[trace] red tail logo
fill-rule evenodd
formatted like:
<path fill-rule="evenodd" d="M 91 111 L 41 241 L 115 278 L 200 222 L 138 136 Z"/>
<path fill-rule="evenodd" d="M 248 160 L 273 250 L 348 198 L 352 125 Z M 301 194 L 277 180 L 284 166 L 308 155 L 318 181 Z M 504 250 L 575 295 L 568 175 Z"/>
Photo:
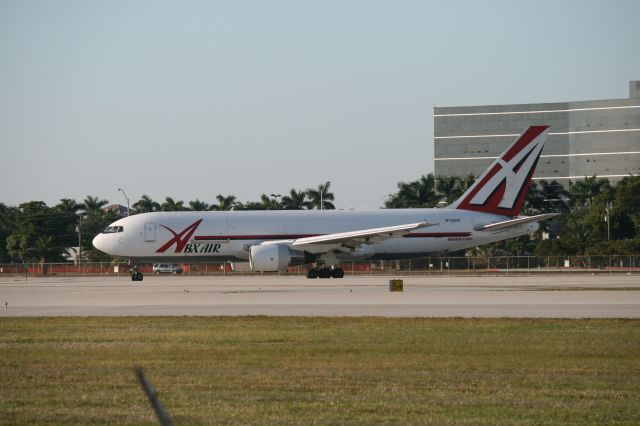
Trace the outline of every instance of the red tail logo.
<path fill-rule="evenodd" d="M 177 233 L 168 227 L 164 225 L 160 225 L 172 233 L 174 237 L 156 251 L 156 253 L 164 253 L 168 249 L 174 244 L 176 244 L 175 253 L 181 253 L 184 249 L 190 239 L 197 228 L 203 220 L 202 218 L 186 228 L 181 232 Z"/>
<path fill-rule="evenodd" d="M 548 126 L 531 126 L 490 166 L 462 196 L 459 200 L 453 203 L 450 207 L 454 208 L 505 215 L 516 217 L 520 212 L 536 165 L 547 137 Z"/>

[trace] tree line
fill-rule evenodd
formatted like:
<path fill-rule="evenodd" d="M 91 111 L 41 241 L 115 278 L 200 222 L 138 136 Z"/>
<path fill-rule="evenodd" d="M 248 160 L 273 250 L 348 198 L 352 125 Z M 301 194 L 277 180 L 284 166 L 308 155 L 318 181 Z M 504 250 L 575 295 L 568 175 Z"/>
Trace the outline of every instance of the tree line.
<path fill-rule="evenodd" d="M 467 254 L 484 256 L 525 255 L 543 256 L 625 254 L 640 254 L 640 176 L 625 177 L 614 184 L 607 180 L 594 175 L 575 182 L 570 182 L 568 191 L 557 181 L 532 181 L 526 196 L 523 214 L 530 215 L 551 212 L 562 213 L 552 221 L 541 222 L 541 230 L 534 240 L 527 236 L 486 245 L 469 250 Z M 385 208 L 423 208 L 449 204 L 459 198 L 475 181 L 475 176 L 435 176 L 429 173 L 412 182 L 401 182 L 397 184 L 398 191 L 390 195 L 385 203 Z M 543 231 L 558 237 L 541 240 Z M 466 253 L 456 253 L 462 256 Z"/>
<path fill-rule="evenodd" d="M 95 249 L 91 244 L 93 237 L 119 218 L 118 212 L 106 208 L 108 201 L 95 196 L 87 196 L 80 204 L 73 199 L 61 199 L 59 203 L 51 207 L 41 201 L 23 203 L 16 207 L 10 206 L 0 203 L 0 263 L 19 262 L 54 262 L 63 261 L 66 248 L 79 247 L 83 261 L 110 261 L 111 257 Z M 166 196 L 164 202 L 156 202 L 146 194 L 133 204 L 131 214 L 162 211 L 286 210 L 319 209 L 335 209 L 335 197 L 331 189 L 331 182 L 328 181 L 315 187 L 304 190 L 291 189 L 288 194 L 262 194 L 258 201 L 242 202 L 232 195 L 216 195 L 216 202 L 210 204 L 198 199 L 185 203 Z"/>
<path fill-rule="evenodd" d="M 495 256 L 502 255 L 535 255 L 539 256 L 617 254 L 640 254 L 640 176 L 627 177 L 613 184 L 607 180 L 594 176 L 570 183 L 568 191 L 556 181 L 532 181 L 525 200 L 524 213 L 528 215 L 549 212 L 563 213 L 552 222 L 542 222 L 542 232 L 557 233 L 558 238 L 543 240 L 526 237 L 499 242 L 470 250 L 468 254 Z M 80 204 L 72 199 L 63 199 L 51 208 L 41 201 L 33 201 L 14 207 L 0 203 L 0 263 L 17 262 L 49 262 L 62 261 L 65 248 L 80 246 L 85 261 L 110 261 L 111 257 L 92 248 L 91 239 L 119 217 L 116 211 L 104 208 L 109 202 L 94 196 L 87 196 Z M 291 189 L 288 194 L 262 194 L 258 201 L 242 202 L 232 195 L 217 195 L 211 204 L 197 199 L 186 203 L 167 196 L 163 202 L 157 202 L 145 194 L 131 206 L 137 213 L 158 211 L 257 210 L 270 210 L 335 209 L 335 197 L 330 188 L 330 181 L 306 190 Z M 385 208 L 419 208 L 443 206 L 459 198 L 475 180 L 474 176 L 452 177 L 427 174 L 414 181 L 397 183 L 398 191 L 386 197 Z"/>
<path fill-rule="evenodd" d="M 234 195 L 216 195 L 216 202 L 210 204 L 198 199 L 191 201 L 186 204 L 182 201 L 176 201 L 171 197 L 166 197 L 164 203 L 156 202 L 146 195 L 142 195 L 140 199 L 132 205 L 136 213 L 143 213 L 161 211 L 217 211 L 240 210 L 292 210 L 315 209 L 335 209 L 334 201 L 336 196 L 330 191 L 331 182 L 328 181 L 315 187 L 304 190 L 291 189 L 288 194 L 261 194 L 259 201 L 240 202 Z"/>

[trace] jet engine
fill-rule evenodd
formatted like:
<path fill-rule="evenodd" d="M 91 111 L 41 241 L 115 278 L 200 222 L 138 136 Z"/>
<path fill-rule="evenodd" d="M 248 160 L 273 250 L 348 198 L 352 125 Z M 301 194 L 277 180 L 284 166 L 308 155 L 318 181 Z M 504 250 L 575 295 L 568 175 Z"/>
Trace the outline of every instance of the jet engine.
<path fill-rule="evenodd" d="M 276 244 L 268 245 L 257 245 L 250 247 L 250 266 L 251 270 L 264 272 L 273 271 L 286 271 L 289 266 L 301 265 L 312 262 L 315 260 L 311 254 L 303 251 L 291 250 L 288 246 Z"/>

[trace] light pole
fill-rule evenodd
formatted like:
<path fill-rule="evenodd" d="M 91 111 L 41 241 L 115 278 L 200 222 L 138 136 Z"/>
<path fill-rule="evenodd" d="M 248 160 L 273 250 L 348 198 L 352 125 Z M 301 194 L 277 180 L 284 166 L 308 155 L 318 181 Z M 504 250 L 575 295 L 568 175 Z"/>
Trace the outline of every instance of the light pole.
<path fill-rule="evenodd" d="M 274 201 L 274 206 L 277 206 L 277 198 L 282 196 L 280 195 L 282 194 L 272 194 L 274 193 L 270 194 L 271 198 L 272 196 Z"/>
<path fill-rule="evenodd" d="M 129 204 L 129 199 L 126 194 L 124 190 L 122 188 L 118 188 L 118 191 L 122 192 L 126 200 L 127 204 L 127 216 L 129 216 L 129 209 L 130 211 Z"/>
<path fill-rule="evenodd" d="M 324 208 L 324 189 L 325 189 L 322 185 L 320 188 L 320 197 L 321 195 L 320 204 L 321 210 L 325 209 Z"/>
<path fill-rule="evenodd" d="M 78 229 L 78 245 L 77 260 L 77 264 L 80 265 L 82 252 L 81 239 L 81 235 L 82 215 L 86 212 L 83 210 L 81 210 L 76 213 L 78 215 L 79 221 L 77 231 Z"/>
<path fill-rule="evenodd" d="M 610 238 L 610 210 L 612 206 L 612 202 L 608 202 L 605 209 L 606 212 L 605 221 L 607 224 L 607 239 L 609 242 Z"/>

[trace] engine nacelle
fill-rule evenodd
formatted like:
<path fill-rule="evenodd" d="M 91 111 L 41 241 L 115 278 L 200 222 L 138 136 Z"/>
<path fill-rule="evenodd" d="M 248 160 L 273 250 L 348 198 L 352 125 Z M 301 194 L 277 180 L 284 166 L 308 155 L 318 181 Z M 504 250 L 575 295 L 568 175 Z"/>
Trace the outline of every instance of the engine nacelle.
<path fill-rule="evenodd" d="M 263 272 L 282 271 L 287 271 L 289 266 L 301 265 L 313 261 L 304 251 L 291 250 L 288 246 L 275 244 L 269 245 L 257 245 L 250 247 L 250 270 Z"/>

